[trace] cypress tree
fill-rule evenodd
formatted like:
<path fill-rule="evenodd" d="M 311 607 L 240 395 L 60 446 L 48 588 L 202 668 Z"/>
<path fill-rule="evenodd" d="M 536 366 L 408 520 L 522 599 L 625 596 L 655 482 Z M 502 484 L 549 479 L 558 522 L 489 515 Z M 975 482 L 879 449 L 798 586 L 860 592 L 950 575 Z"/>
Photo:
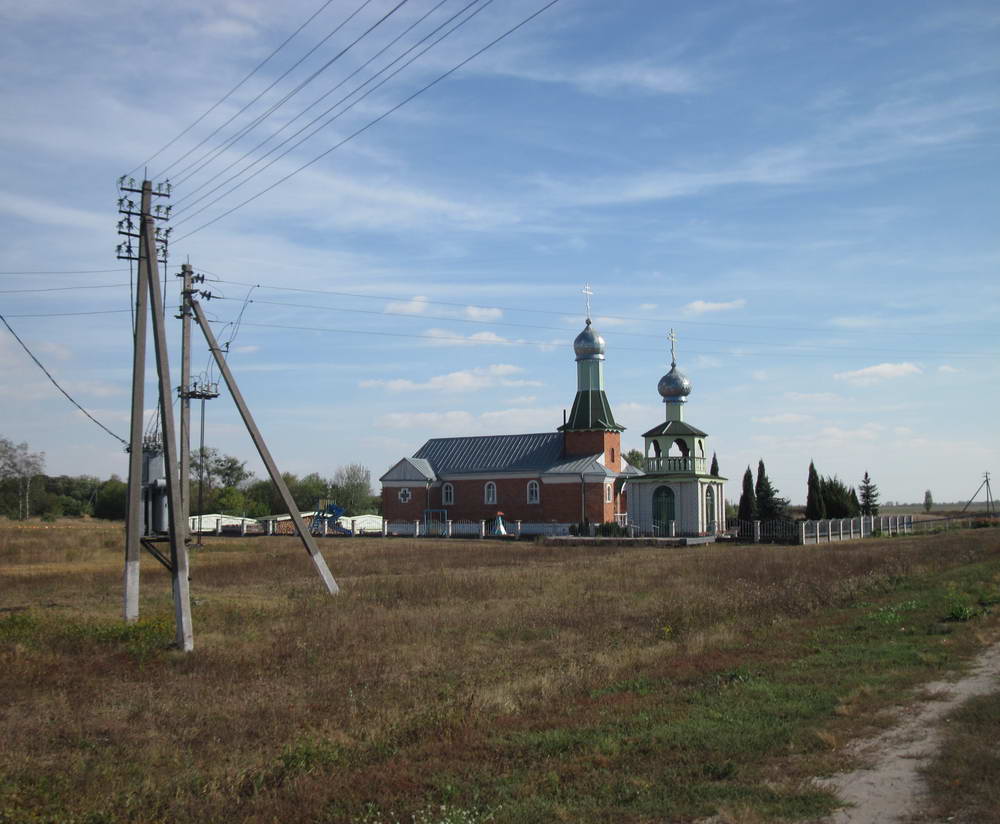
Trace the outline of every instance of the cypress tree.
<path fill-rule="evenodd" d="M 786 518 L 785 510 L 789 501 L 780 497 L 767 476 L 763 460 L 761 459 L 758 466 L 758 473 L 755 488 L 755 492 L 758 516 L 760 520 L 782 520 Z"/>
<path fill-rule="evenodd" d="M 853 486 L 851 489 L 852 513 L 851 517 L 855 517 L 861 514 L 861 508 L 856 491 Z"/>
<path fill-rule="evenodd" d="M 879 514 L 879 506 L 878 504 L 879 494 L 877 486 L 871 479 L 866 470 L 860 488 L 860 506 L 862 515 L 873 516 Z"/>
<path fill-rule="evenodd" d="M 738 510 L 738 520 L 745 521 L 751 521 L 756 519 L 757 507 L 752 474 L 750 467 L 748 466 L 743 478 L 742 489 Z"/>
<path fill-rule="evenodd" d="M 826 518 L 826 510 L 819 477 L 812 460 L 809 466 L 807 484 L 807 494 L 805 516 L 807 520 L 822 520 Z"/>
<path fill-rule="evenodd" d="M 719 477 L 719 466 L 716 453 L 713 453 L 713 457 L 711 463 L 710 474 L 715 477 Z"/>

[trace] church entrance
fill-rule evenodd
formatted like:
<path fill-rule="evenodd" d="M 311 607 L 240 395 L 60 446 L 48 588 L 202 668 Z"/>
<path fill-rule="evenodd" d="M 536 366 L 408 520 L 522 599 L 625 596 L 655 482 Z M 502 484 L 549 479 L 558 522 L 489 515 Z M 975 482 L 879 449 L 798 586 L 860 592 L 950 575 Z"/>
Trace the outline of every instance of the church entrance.
<path fill-rule="evenodd" d="M 653 498 L 653 516 L 654 526 L 660 530 L 661 534 L 665 534 L 669 527 L 669 522 L 676 520 L 675 515 L 675 498 L 673 490 L 669 487 L 665 486 L 660 486 L 654 491 Z"/>

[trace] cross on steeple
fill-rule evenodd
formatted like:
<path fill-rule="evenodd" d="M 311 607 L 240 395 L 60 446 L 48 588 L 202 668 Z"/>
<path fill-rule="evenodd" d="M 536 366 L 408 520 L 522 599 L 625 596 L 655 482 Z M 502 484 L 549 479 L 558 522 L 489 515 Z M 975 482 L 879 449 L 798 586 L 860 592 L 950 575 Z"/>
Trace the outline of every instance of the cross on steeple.
<path fill-rule="evenodd" d="M 591 317 L 591 298 L 594 293 L 588 281 L 580 292 L 585 296 L 586 302 L 587 318 L 587 322 L 590 323 Z"/>
<path fill-rule="evenodd" d="M 670 343 L 671 353 L 671 366 L 676 367 L 675 345 L 678 339 L 673 328 L 668 331 L 667 337 Z"/>

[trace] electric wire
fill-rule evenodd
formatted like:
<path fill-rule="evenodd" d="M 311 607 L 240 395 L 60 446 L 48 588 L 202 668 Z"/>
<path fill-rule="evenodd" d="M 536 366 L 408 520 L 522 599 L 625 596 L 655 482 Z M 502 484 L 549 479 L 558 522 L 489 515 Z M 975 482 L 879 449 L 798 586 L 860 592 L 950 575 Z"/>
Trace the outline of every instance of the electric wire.
<path fill-rule="evenodd" d="M 119 314 L 129 312 L 133 314 L 133 335 L 134 333 L 134 314 L 133 310 L 127 309 L 114 309 L 110 310 L 82 311 L 78 312 L 44 313 L 6 314 L 10 318 L 42 318 L 101 315 L 112 314 Z"/>
<path fill-rule="evenodd" d="M 187 192 L 174 203 L 178 206 L 209 184 L 253 154 L 287 129 L 305 114 L 370 65 L 399 41 L 445 4 L 449 0 L 440 1 L 371 57 L 334 86 L 325 92 L 264 140 L 193 189 Z M 439 30 L 435 29 L 370 78 L 309 123 L 284 141 L 281 145 L 294 137 L 318 119 L 323 117 L 354 94 L 368 83 Z M 466 10 L 462 9 L 440 25 L 445 25 Z M 264 156 L 239 172 L 245 172 L 268 155 Z M 473 5 L 481 0 L 473 0 L 469 5 Z"/>
<path fill-rule="evenodd" d="M 327 0 L 318 9 L 262 61 L 256 65 L 253 69 L 228 92 L 186 128 L 146 160 L 127 173 L 130 176 L 135 174 L 138 169 L 151 162 L 203 120 L 240 88 L 265 65 L 311 22 L 331 4 L 334 0 Z"/>
<path fill-rule="evenodd" d="M 122 267 L 117 269 L 72 270 L 45 270 L 23 271 L 4 271 L 0 272 L 0 276 L 8 277 L 38 275 L 64 275 L 95 274 L 112 273 L 128 271 Z"/>
<path fill-rule="evenodd" d="M 62 394 L 78 409 L 88 418 L 106 432 L 127 447 L 127 441 L 115 433 L 98 420 L 72 397 L 56 380 L 13 329 L 1 313 L 0 319 L 28 355 Z"/>
<path fill-rule="evenodd" d="M 452 322 L 477 325 L 533 329 L 569 333 L 565 327 L 494 320 L 419 314 L 388 310 L 370 310 L 285 302 L 255 299 L 248 302 L 262 305 L 292 308 L 382 316 L 404 317 L 414 320 Z M 821 348 L 876 353 L 953 356 L 967 358 L 990 357 L 987 355 L 971 355 L 965 352 L 938 350 L 893 349 L 868 346 L 863 347 L 840 344 L 794 344 L 763 341 L 752 341 L 749 345 L 774 347 L 784 349 L 813 350 Z M 662 340 L 664 336 L 658 333 L 634 332 L 616 329 L 614 335 Z M 691 341 L 730 344 L 743 342 L 698 336 L 685 338 Z M 241 319 L 246 308 L 246 301 L 240 313 Z M 219 298 L 225 300 L 238 300 L 234 299 Z"/>
<path fill-rule="evenodd" d="M 256 194 L 189 232 L 182 238 L 187 238 L 210 226 L 257 199 L 316 163 L 344 144 L 357 137 L 448 77 L 501 41 L 530 22 L 555 4 L 560 0 L 550 0 L 546 4 L 490 42 L 407 97 L 389 109 L 314 158 L 271 184 Z"/>
<path fill-rule="evenodd" d="M 210 140 L 265 95 L 339 31 L 359 13 L 373 1 L 371 0 L 364 0 L 361 5 L 280 76 L 250 101 L 198 143 L 167 167 L 156 177 L 161 178 L 174 167 Z M 178 173 L 183 174 L 190 168 L 191 163 Z"/>
<path fill-rule="evenodd" d="M 210 164 L 228 149 L 252 131 L 314 80 L 398 11 L 398 10 L 410 0 L 400 0 L 396 5 L 360 35 L 289 92 L 237 133 L 203 158 L 203 162 L 196 162 L 195 166 L 175 178 L 175 183 L 182 184 Z"/>
<path fill-rule="evenodd" d="M 818 328 L 787 325 L 750 324 L 721 321 L 702 321 L 686 319 L 653 318 L 633 315 L 602 314 L 598 318 L 635 323 L 654 321 L 667 324 L 726 328 L 755 329 L 774 331 L 795 331 L 816 332 Z M 252 284 L 248 282 L 230 280 L 218 274 L 199 268 L 199 273 L 213 278 L 212 282 L 242 286 L 256 285 L 260 289 L 308 294 L 317 294 L 382 301 L 409 302 L 416 298 L 412 295 L 408 297 L 293 287 L 262 283 Z M 431 305 L 551 315 L 579 318 L 581 313 L 552 309 L 540 309 L 523 306 L 519 307 L 450 301 L 434 300 L 420 296 L 420 301 Z M 895 331 L 879 330 L 879 334 L 910 337 L 914 336 L 927 337 L 927 327 L 919 331 Z M 936 333 L 950 337 L 996 337 L 991 333 Z"/>
<path fill-rule="evenodd" d="M 22 289 L 0 290 L 0 294 L 39 293 L 63 291 L 85 290 L 115 288 L 120 288 L 131 284 L 121 283 L 114 284 L 84 285 Z"/>
<path fill-rule="evenodd" d="M 467 5 L 360 85 L 264 154 L 181 209 L 176 217 L 181 217 L 174 225 L 179 225 L 202 213 L 229 195 L 238 190 L 351 110 L 426 53 L 467 23 L 494 1 L 487 0 L 477 9 L 369 89 L 363 94 L 280 154 L 203 207 L 189 214 L 190 209 L 230 183 L 236 180 L 328 115 L 385 71 L 481 0 L 472 0 Z"/>

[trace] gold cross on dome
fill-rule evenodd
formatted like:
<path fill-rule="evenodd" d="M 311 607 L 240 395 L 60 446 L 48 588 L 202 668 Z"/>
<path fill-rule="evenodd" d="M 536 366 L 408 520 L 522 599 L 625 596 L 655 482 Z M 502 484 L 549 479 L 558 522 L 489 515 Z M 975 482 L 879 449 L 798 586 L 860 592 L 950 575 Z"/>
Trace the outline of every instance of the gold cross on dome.
<path fill-rule="evenodd" d="M 673 328 L 671 328 L 667 334 L 667 338 L 670 342 L 671 354 L 671 365 L 676 367 L 675 345 L 678 339 Z"/>
<path fill-rule="evenodd" d="M 591 298 L 594 293 L 588 281 L 580 292 L 585 295 L 586 301 L 587 319 L 590 320 L 591 316 Z"/>

